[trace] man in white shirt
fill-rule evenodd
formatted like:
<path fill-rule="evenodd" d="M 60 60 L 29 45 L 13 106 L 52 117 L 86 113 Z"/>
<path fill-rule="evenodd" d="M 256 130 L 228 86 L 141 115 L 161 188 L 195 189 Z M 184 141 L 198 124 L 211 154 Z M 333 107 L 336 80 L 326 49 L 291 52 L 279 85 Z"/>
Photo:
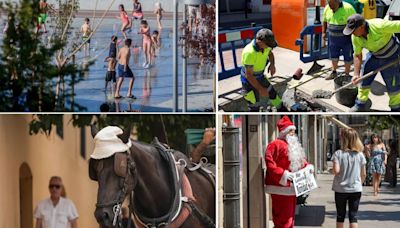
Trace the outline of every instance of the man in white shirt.
<path fill-rule="evenodd" d="M 36 219 L 36 228 L 77 228 L 77 222 L 78 214 L 75 206 L 72 201 L 61 196 L 63 186 L 61 177 L 55 176 L 50 178 L 49 184 L 50 198 L 45 199 L 40 202 L 37 206 L 34 212 L 34 216 Z"/>

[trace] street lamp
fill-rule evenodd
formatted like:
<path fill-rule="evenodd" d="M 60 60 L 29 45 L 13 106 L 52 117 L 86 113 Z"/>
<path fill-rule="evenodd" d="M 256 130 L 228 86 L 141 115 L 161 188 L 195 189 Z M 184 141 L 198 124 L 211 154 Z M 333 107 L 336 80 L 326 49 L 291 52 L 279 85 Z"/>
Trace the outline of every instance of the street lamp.
<path fill-rule="evenodd" d="M 179 3 L 185 4 L 184 11 L 184 22 L 186 19 L 186 5 L 198 5 L 215 3 L 215 0 L 174 0 L 173 2 L 174 6 L 173 23 L 173 77 L 173 104 L 172 111 L 177 113 L 178 107 L 178 40 L 179 42 L 178 33 L 178 13 Z M 183 110 L 185 113 L 187 110 L 187 68 L 186 47 L 185 49 L 186 44 L 184 41 L 183 50 L 183 79 L 182 84 Z M 183 35 L 185 36 L 185 31 Z"/>

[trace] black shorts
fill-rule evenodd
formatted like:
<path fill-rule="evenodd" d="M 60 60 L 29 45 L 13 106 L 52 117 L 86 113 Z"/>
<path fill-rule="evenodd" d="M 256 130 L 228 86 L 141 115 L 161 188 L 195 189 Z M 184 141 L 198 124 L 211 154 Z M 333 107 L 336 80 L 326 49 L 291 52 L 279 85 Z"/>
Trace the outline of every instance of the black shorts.
<path fill-rule="evenodd" d="M 105 76 L 105 81 L 110 82 L 112 80 L 115 84 L 116 80 L 116 72 L 114 71 L 107 71 L 106 78 Z"/>

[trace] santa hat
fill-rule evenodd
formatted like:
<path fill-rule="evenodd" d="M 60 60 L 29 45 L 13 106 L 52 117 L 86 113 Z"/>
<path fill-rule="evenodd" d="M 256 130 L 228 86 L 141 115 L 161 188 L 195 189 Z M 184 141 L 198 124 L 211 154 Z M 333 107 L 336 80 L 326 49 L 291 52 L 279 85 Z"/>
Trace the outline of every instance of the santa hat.
<path fill-rule="evenodd" d="M 90 156 L 91 158 L 96 159 L 102 159 L 107 158 L 115 154 L 115 153 L 124 152 L 128 151 L 132 144 L 130 139 L 126 144 L 117 136 L 122 134 L 123 132 L 124 131 L 120 128 L 115 126 L 109 126 L 104 128 L 97 133 L 94 138 L 94 144 L 95 146 L 94 151 Z"/>
<path fill-rule="evenodd" d="M 291 130 L 296 130 L 296 128 L 294 124 L 292 122 L 289 117 L 285 115 L 285 116 L 278 121 L 277 125 L 279 132 L 279 136 L 282 137 L 286 135 Z"/>

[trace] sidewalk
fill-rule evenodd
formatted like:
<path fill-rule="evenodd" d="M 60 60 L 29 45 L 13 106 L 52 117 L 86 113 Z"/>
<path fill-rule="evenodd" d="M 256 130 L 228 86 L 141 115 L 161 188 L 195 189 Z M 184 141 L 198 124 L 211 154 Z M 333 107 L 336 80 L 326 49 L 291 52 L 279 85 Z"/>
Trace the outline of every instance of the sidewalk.
<path fill-rule="evenodd" d="M 300 59 L 298 52 L 283 48 L 278 47 L 273 50 L 275 57 L 276 73 L 273 77 L 268 76 L 270 81 L 274 86 L 281 98 L 284 92 L 289 86 L 298 84 L 299 80 L 292 80 L 293 73 L 299 68 L 303 69 L 303 73 L 306 73 L 311 67 L 313 63 L 303 63 Z M 323 79 L 331 72 L 328 71 L 320 76 L 298 87 L 296 92 L 302 96 L 296 96 L 302 100 L 306 100 L 311 104 L 315 104 L 325 109 L 319 111 L 343 112 L 348 112 L 349 108 L 337 102 L 335 95 L 328 99 L 318 99 L 312 98 L 312 91 L 317 90 L 334 91 L 334 84 L 333 80 L 327 80 Z M 218 107 L 220 111 L 232 112 L 233 111 L 247 111 L 247 104 L 239 92 L 241 88 L 240 75 L 223 80 L 218 81 Z M 375 80 L 369 98 L 372 103 L 371 111 L 391 111 L 388 105 L 389 99 L 383 79 L 379 72 Z M 223 57 L 226 69 L 230 69 L 234 68 L 232 51 L 223 51 Z M 324 69 L 330 68 L 331 63 L 328 59 L 318 60 L 318 64 L 325 65 Z M 241 66 L 241 54 L 243 49 L 237 49 L 236 53 L 238 65 Z M 344 72 L 343 62 L 339 62 L 340 67 L 337 72 Z M 304 81 L 312 77 L 309 75 L 304 75 L 300 81 Z M 218 58 L 218 67 L 221 67 Z"/>
<path fill-rule="evenodd" d="M 387 182 L 382 182 L 381 192 L 377 197 L 373 196 L 372 190 L 372 186 L 364 186 L 359 209 L 358 218 L 359 227 L 384 227 L 389 228 L 396 227 L 400 227 L 400 188 L 399 184 L 396 188 L 389 187 Z M 295 222 L 295 227 L 336 227 L 336 212 L 334 198 L 334 193 L 331 189 L 333 178 L 333 174 L 317 174 L 317 182 L 319 186 L 318 190 L 313 191 L 307 200 L 307 206 L 301 207 L 299 213 L 296 217 Z M 346 214 L 345 227 L 348 227 L 348 218 Z"/>

